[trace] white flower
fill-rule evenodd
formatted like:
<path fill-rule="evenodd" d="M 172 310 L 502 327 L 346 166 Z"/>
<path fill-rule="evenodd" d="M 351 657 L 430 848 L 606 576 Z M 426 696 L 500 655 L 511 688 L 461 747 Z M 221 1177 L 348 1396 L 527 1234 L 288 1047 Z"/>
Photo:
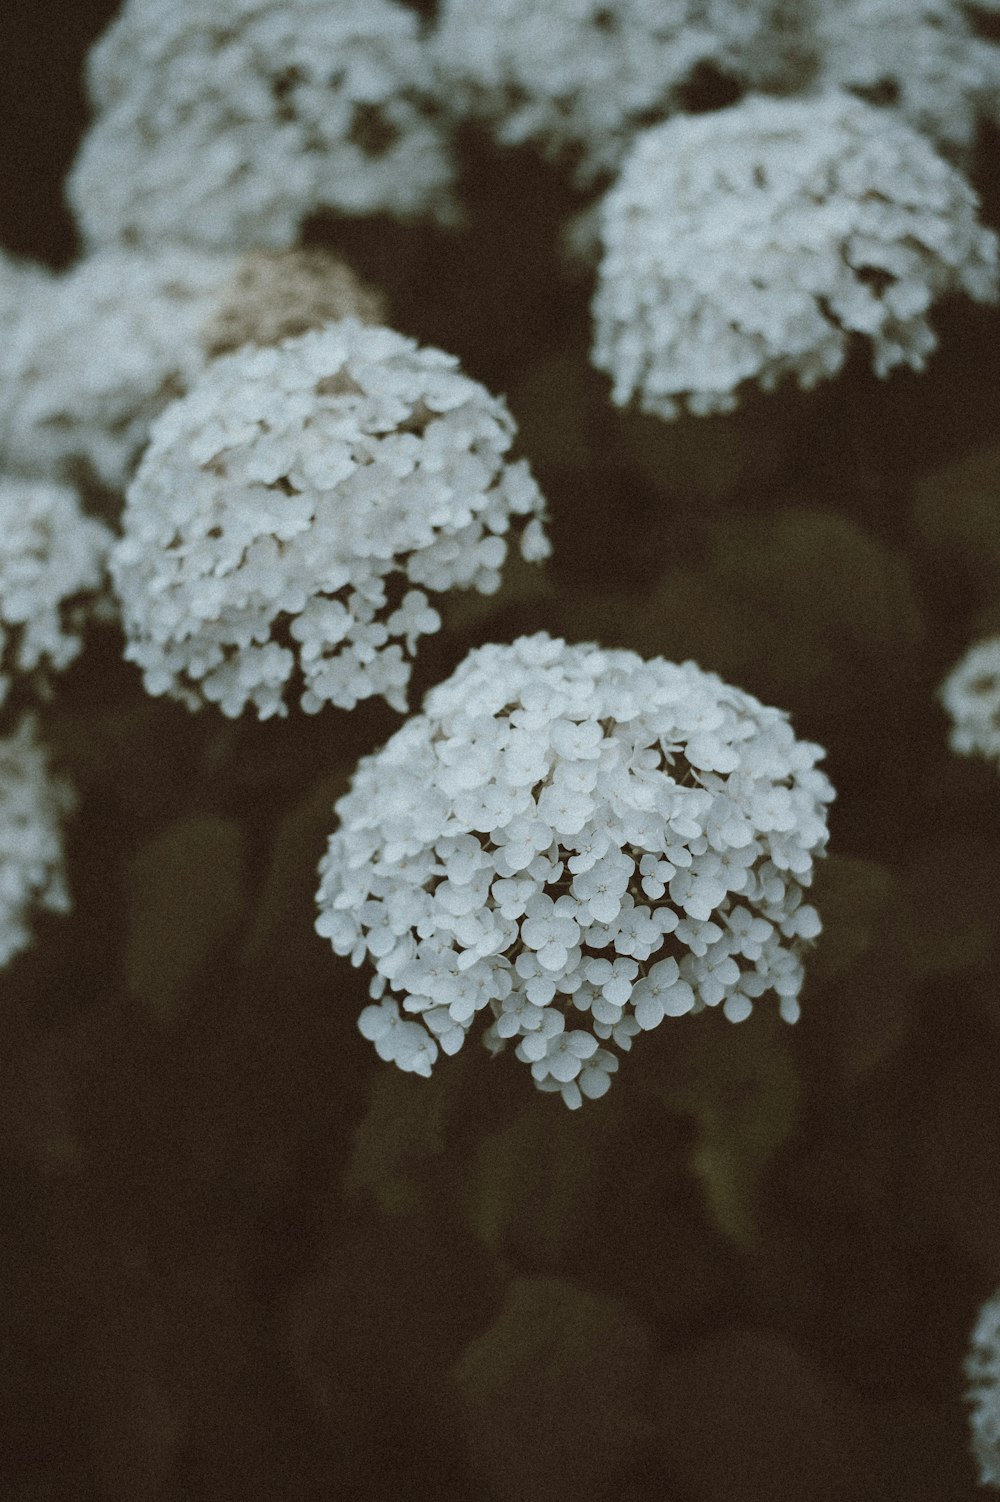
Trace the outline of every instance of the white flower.
<path fill-rule="evenodd" d="M 874 369 L 882 377 L 899 364 L 921 369 L 937 343 L 926 314 L 935 301 L 955 292 L 990 302 L 997 292 L 997 238 L 977 222 L 977 197 L 957 171 L 905 122 L 846 94 L 796 99 L 750 97 L 731 109 L 672 120 L 638 136 L 602 209 L 603 254 L 594 301 L 594 363 L 613 377 L 612 399 L 670 418 L 686 407 L 696 414 L 733 410 L 748 381 L 772 390 L 786 375 L 809 387 L 841 370 L 852 334 L 871 340 Z M 695 747 L 694 764 L 725 771 L 710 724 Z"/>
<path fill-rule="evenodd" d="M 0 705 L 5 701 L 14 677 L 31 674 L 44 693 L 47 686 L 47 671 L 67 668 L 82 648 L 81 632 L 87 613 L 104 584 L 107 553 L 113 539 L 109 530 L 100 522 L 83 515 L 76 493 L 66 486 L 4 476 L 0 478 Z"/>
<path fill-rule="evenodd" d="M 312 713 L 328 702 L 347 709 L 377 693 L 402 711 L 412 652 L 419 637 L 441 623 L 422 588 L 398 590 L 398 580 L 437 590 L 484 587 L 481 550 L 498 528 L 518 534 L 527 516 L 541 516 L 543 501 L 523 462 L 507 464 L 515 426 L 504 404 L 458 371 L 456 359 L 388 330 L 348 319 L 268 349 L 247 348 L 212 363 L 185 398 L 164 411 L 127 495 L 122 538 L 112 554 L 112 573 L 122 606 L 129 658 L 141 666 L 149 693 L 170 693 L 193 707 L 209 700 L 233 717 L 252 702 L 262 716 L 287 713 L 286 690 L 294 674 L 300 679 L 302 707 Z M 488 829 L 517 802 L 514 795 L 489 780 L 463 752 L 440 781 L 442 796 L 457 798 L 465 830 Z"/>
<path fill-rule="evenodd" d="M 69 179 L 69 197 L 88 244 L 184 242 L 211 247 L 291 246 L 306 216 L 326 206 L 348 214 L 452 215 L 449 191 L 453 168 L 441 130 L 432 117 L 432 72 L 413 12 L 390 0 L 282 0 L 130 0 L 89 56 L 88 86 L 95 117 Z"/>
<path fill-rule="evenodd" d="M 1000 1292 L 996 1292 L 980 1309 L 970 1339 L 969 1349 L 965 1363 L 965 1373 L 970 1383 L 966 1395 L 970 1408 L 969 1418 L 971 1445 L 978 1467 L 980 1485 L 1000 1488 Z"/>
<path fill-rule="evenodd" d="M 991 637 L 973 645 L 945 681 L 940 690 L 940 698 L 952 722 L 949 738 L 951 749 L 959 754 L 980 756 L 1000 764 L 1000 637 Z"/>
<path fill-rule="evenodd" d="M 449 107 L 459 115 L 472 114 L 490 120 L 498 140 L 509 146 L 535 141 L 548 156 L 571 156 L 581 182 L 614 168 L 636 127 L 682 106 L 684 87 L 705 64 L 739 77 L 770 33 L 770 4 L 749 0 L 548 0 L 543 7 L 526 0 L 444 0 L 433 42 Z"/>
<path fill-rule="evenodd" d="M 71 904 L 65 881 L 61 830 L 62 820 L 73 808 L 75 800 L 69 785 L 49 772 L 46 752 L 39 740 L 32 716 L 23 717 L 13 735 L 0 739 L 0 967 L 31 944 L 29 921 L 31 909 L 36 906 L 57 913 L 67 913 Z"/>
<path fill-rule="evenodd" d="M 803 979 L 802 955 L 819 929 L 815 910 L 800 900 L 826 842 L 825 806 L 833 792 L 817 765 L 821 748 L 795 740 L 785 716 L 689 663 L 678 665 L 538 636 L 474 651 L 379 752 L 363 759 L 337 810 L 340 822 L 320 867 L 317 927 L 340 955 L 369 958 L 378 984 L 394 992 L 406 1013 L 437 1015 L 468 1032 L 478 1011 L 490 1014 L 484 1042 L 497 1052 L 510 1040 L 540 1088 L 558 1091 L 571 1108 L 606 1091 L 616 1056 L 598 1043 L 629 1051 L 633 1037 L 664 1020 L 720 1004 L 734 1021 L 748 1014 L 755 999 L 771 989 L 785 1018 L 794 1018 Z M 733 771 L 697 771 L 685 748 L 709 726 Z M 536 757 L 530 783 L 510 782 L 510 748 L 529 723 Z M 569 772 L 586 777 L 589 819 L 580 829 L 551 790 L 576 786 Z M 395 1015 L 367 1009 L 362 1030 L 378 1044 Z M 475 791 L 466 792 L 453 775 L 465 756 L 475 762 Z M 786 841 L 795 863 L 780 872 L 771 857 L 776 838 Z M 726 829 L 739 841 L 735 880 L 724 859 Z M 379 1051 L 397 1054 L 392 1036 Z"/>
<path fill-rule="evenodd" d="M 996 110 L 1000 88 L 1000 47 L 975 36 L 957 0 L 811 0 L 816 67 L 815 80 L 820 86 L 847 88 L 873 103 L 893 108 L 912 126 L 953 152 L 964 152 L 974 144 L 978 116 Z"/>
<path fill-rule="evenodd" d="M 0 258 L 0 310 L 4 335 L 0 352 L 0 461 L 16 470 L 52 478 L 74 478 L 81 470 L 111 489 L 123 490 L 155 417 L 193 382 L 212 358 L 247 343 L 265 345 L 350 314 L 370 323 L 381 318 L 381 300 L 337 257 L 318 250 L 235 254 L 169 247 L 146 253 L 111 247 L 91 255 L 62 275 L 25 279 L 24 269 Z"/>

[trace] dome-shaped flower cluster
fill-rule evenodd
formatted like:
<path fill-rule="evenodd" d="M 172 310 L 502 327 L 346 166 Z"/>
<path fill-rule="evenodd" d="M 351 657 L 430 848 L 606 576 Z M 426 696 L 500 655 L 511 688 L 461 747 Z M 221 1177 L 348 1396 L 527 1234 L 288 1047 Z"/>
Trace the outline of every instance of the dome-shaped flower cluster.
<path fill-rule="evenodd" d="M 451 214 L 449 190 L 453 169 L 441 130 L 432 117 L 432 72 L 414 12 L 392 0 L 149 0 L 127 0 L 124 10 L 90 54 L 88 80 L 95 118 L 69 180 L 70 198 L 86 240 L 93 245 L 115 240 L 155 246 L 172 240 L 225 248 L 294 245 L 303 219 L 322 207 L 354 214 Z"/>
<path fill-rule="evenodd" d="M 1000 637 L 991 637 L 973 645 L 949 675 L 940 689 L 940 699 L 952 722 L 949 738 L 950 748 L 958 754 L 980 756 L 1000 763 Z"/>
<path fill-rule="evenodd" d="M 639 136 L 603 206 L 603 255 L 594 302 L 594 363 L 613 378 L 613 400 L 623 405 L 636 396 L 642 409 L 672 418 L 684 405 L 697 415 L 734 409 L 744 383 L 757 382 L 768 391 L 789 374 L 807 388 L 841 370 L 852 334 L 871 340 L 874 369 L 882 377 L 899 364 L 921 369 L 937 341 L 926 316 L 933 302 L 960 291 L 982 302 L 996 298 L 997 238 L 977 221 L 977 196 L 962 177 L 904 122 L 846 94 L 800 99 L 748 98 L 730 110 L 671 120 Z"/>
<path fill-rule="evenodd" d="M 29 914 L 34 906 L 57 913 L 67 912 L 71 905 L 65 882 L 61 827 L 63 818 L 73 809 L 75 798 L 67 783 L 51 774 L 45 751 L 38 738 L 34 719 L 29 715 L 21 719 L 15 733 L 0 739 L 0 967 L 30 944 Z"/>
<path fill-rule="evenodd" d="M 978 1465 L 980 1484 L 1000 1489 L 1000 1290 L 980 1308 L 971 1336 L 965 1364 L 965 1372 L 969 1385 L 966 1396 L 970 1405 L 969 1424 L 972 1450 Z"/>
<path fill-rule="evenodd" d="M 317 929 L 356 964 L 370 958 L 376 971 L 360 1027 L 384 1059 L 426 1075 L 440 1050 L 454 1054 L 480 1011 L 489 1019 L 484 1042 L 499 1049 L 510 1039 L 542 1090 L 559 1090 L 570 1107 L 604 1093 L 618 1062 L 609 1045 L 628 1050 L 633 1036 L 669 1017 L 720 1005 L 733 1022 L 747 1017 L 758 997 L 773 990 L 786 1021 L 797 1019 L 803 950 L 821 929 L 816 910 L 801 901 L 827 837 L 825 806 L 834 792 L 817 764 L 821 748 L 795 739 L 786 716 L 699 668 L 538 636 L 474 650 L 378 753 L 362 759 L 350 789 L 335 807 L 340 821 L 321 864 Z"/>
<path fill-rule="evenodd" d="M 149 693 L 169 692 L 194 708 L 207 699 L 234 717 L 252 702 L 262 717 L 286 713 L 285 689 L 297 671 L 307 712 L 328 702 L 346 708 L 377 693 L 403 711 L 412 655 L 418 637 L 441 626 L 425 592 L 469 587 L 487 594 L 497 589 L 512 529 L 527 560 L 547 556 L 542 498 L 525 462 L 506 463 L 515 428 L 505 404 L 459 372 L 455 358 L 386 329 L 346 320 L 269 349 L 248 348 L 214 362 L 188 395 L 163 413 L 127 495 L 122 537 L 111 558 L 128 641 L 126 655 L 141 666 Z"/>
<path fill-rule="evenodd" d="M 490 121 L 500 142 L 509 146 L 534 141 L 550 156 L 573 155 L 582 182 L 614 168 L 638 126 L 678 108 L 684 85 L 706 64 L 741 78 L 746 61 L 763 43 L 771 6 L 764 0 L 551 0 L 542 7 L 527 0 L 444 0 L 433 43 L 450 107 L 459 114 L 474 114 Z"/>
<path fill-rule="evenodd" d="M 39 685 L 46 688 L 45 670 L 63 670 L 76 658 L 82 646 L 80 632 L 94 596 L 104 584 L 107 555 L 113 536 L 101 522 L 84 515 L 75 492 L 67 486 L 0 476 L 0 705 L 5 701 L 14 677 L 42 670 Z"/>
<path fill-rule="evenodd" d="M 948 151 L 962 153 L 974 144 L 979 116 L 996 113 L 1000 97 L 1000 47 L 975 35 L 956 0 L 813 0 L 813 41 L 817 57 L 816 80 L 820 86 L 846 88 L 873 103 L 889 107 Z"/>
<path fill-rule="evenodd" d="M 94 254 L 63 275 L 28 279 L 28 269 L 0 261 L 0 311 L 7 310 L 0 350 L 0 456 L 7 468 L 58 478 L 93 477 L 113 490 L 123 489 L 153 420 L 169 401 L 185 391 L 211 357 L 245 342 L 265 344 L 346 315 L 378 320 L 382 303 L 343 262 L 323 251 L 255 252 L 233 256 L 172 247 L 149 255 L 112 247 Z"/>

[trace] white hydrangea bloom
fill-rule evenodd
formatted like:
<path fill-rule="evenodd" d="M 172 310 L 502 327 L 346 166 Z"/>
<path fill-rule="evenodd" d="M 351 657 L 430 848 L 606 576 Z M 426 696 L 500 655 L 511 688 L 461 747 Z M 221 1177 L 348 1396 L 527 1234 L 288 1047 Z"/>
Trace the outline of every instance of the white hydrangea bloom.
<path fill-rule="evenodd" d="M 434 43 L 448 102 L 457 113 L 479 115 L 491 121 L 498 139 L 507 146 L 535 142 L 550 156 L 575 155 L 582 182 L 615 168 L 635 129 L 678 108 L 679 93 L 700 65 L 711 64 L 740 78 L 765 38 L 771 1 L 763 0 L 551 0 L 542 7 L 530 0 L 443 0 Z"/>
<path fill-rule="evenodd" d="M 956 0 L 813 0 L 815 20 L 814 43 L 817 53 L 816 81 L 822 86 L 847 88 L 878 104 L 890 106 L 916 128 L 950 151 L 962 153 L 974 144 L 978 118 L 985 113 L 995 113 L 1000 95 L 1000 47 L 975 35 Z"/>
<path fill-rule="evenodd" d="M 977 221 L 977 196 L 958 172 L 902 120 L 844 94 L 792 100 L 754 97 L 716 114 L 677 118 L 639 136 L 603 206 L 603 254 L 594 301 L 594 363 L 613 377 L 613 399 L 670 418 L 685 406 L 697 415 L 734 409 L 746 381 L 769 390 L 790 374 L 805 388 L 839 372 L 853 334 L 871 340 L 874 368 L 881 377 L 900 364 L 922 369 L 937 341 L 926 316 L 933 302 L 958 291 L 984 302 L 996 298 L 997 238 Z"/>
<path fill-rule="evenodd" d="M 825 806 L 834 792 L 817 765 L 822 748 L 795 739 L 786 715 L 696 667 L 539 636 L 474 650 L 379 752 L 361 760 L 320 867 L 317 930 L 356 965 L 369 958 L 376 970 L 359 1026 L 385 1060 L 426 1075 L 440 1051 L 455 1053 L 480 1012 L 489 1023 L 483 1041 L 494 1050 L 510 1041 L 542 1090 L 559 1091 L 570 1107 L 604 1093 L 631 1038 L 671 1017 L 719 1005 L 733 1022 L 744 1019 L 762 994 L 774 991 L 786 1021 L 798 1018 L 803 951 L 821 930 L 818 915 L 802 898 L 827 839 Z"/>
<path fill-rule="evenodd" d="M 1000 1290 L 981 1306 L 971 1335 L 969 1349 L 965 1363 L 965 1372 L 969 1385 L 966 1396 L 970 1406 L 970 1434 L 972 1450 L 978 1466 L 980 1485 L 1000 1489 Z"/>
<path fill-rule="evenodd" d="M 122 537 L 112 555 L 112 574 L 122 606 L 129 658 L 141 666 L 149 693 L 170 693 L 195 708 L 207 699 L 233 717 L 252 702 L 262 717 L 286 713 L 286 686 L 297 673 L 303 688 L 301 703 L 311 713 L 327 702 L 346 708 L 379 693 L 402 711 L 417 638 L 441 626 L 426 594 L 458 587 L 489 593 L 498 587 L 511 531 L 529 561 L 547 556 L 542 498 L 525 462 L 506 462 L 516 427 L 504 403 L 458 371 L 456 359 L 389 330 L 348 319 L 268 349 L 248 348 L 214 362 L 186 397 L 163 412 L 127 496 Z"/>
<path fill-rule="evenodd" d="M 14 282 L 0 347 L 0 457 L 5 465 L 20 472 L 71 479 L 82 473 L 117 491 L 123 489 L 156 415 L 187 388 L 214 355 L 248 341 L 266 343 L 347 314 L 379 319 L 381 302 L 339 259 L 322 251 L 256 252 L 232 255 L 172 247 L 148 255 L 111 246 L 86 258 L 65 274 Z M 0 313 L 4 303 L 4 277 L 0 274 Z"/>
<path fill-rule="evenodd" d="M 294 245 L 302 220 L 321 207 L 348 213 L 451 216 L 452 163 L 440 128 L 432 117 L 432 70 L 414 13 L 392 0 L 161 0 L 126 0 L 125 8 L 91 53 L 87 80 L 96 115 L 69 180 L 69 197 L 88 243 L 185 241 L 220 248 Z"/>
<path fill-rule="evenodd" d="M 42 671 L 39 686 L 46 687 L 45 669 L 64 670 L 78 655 L 82 646 L 80 632 L 93 596 L 102 588 L 112 534 L 102 523 L 83 514 L 75 491 L 65 486 L 18 478 L 0 477 L 0 705 L 6 700 L 14 676 Z"/>
<path fill-rule="evenodd" d="M 974 644 L 943 683 L 939 696 L 952 722 L 949 738 L 950 749 L 961 755 L 977 755 L 1000 763 L 1000 637 L 993 637 Z"/>
<path fill-rule="evenodd" d="M 0 967 L 32 942 L 28 924 L 32 906 L 63 914 L 72 906 L 65 882 L 61 829 L 62 818 L 73 808 L 75 798 L 67 783 L 49 773 L 46 753 L 38 738 L 34 717 L 24 716 L 14 734 L 0 739 Z"/>

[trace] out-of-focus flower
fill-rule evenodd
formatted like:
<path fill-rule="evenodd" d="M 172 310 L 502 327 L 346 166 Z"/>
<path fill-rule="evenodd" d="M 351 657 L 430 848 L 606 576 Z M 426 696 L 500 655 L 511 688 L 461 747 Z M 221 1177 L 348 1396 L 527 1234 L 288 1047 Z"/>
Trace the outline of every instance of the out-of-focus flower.
<path fill-rule="evenodd" d="M 433 43 L 450 108 L 460 115 L 470 114 L 489 120 L 499 141 L 507 146 L 536 142 L 547 155 L 574 157 L 579 180 L 586 181 L 615 168 L 636 129 L 679 108 L 684 86 L 706 64 L 740 79 L 765 51 L 772 5 L 762 0 L 551 0 L 542 7 L 527 0 L 444 0 Z"/>
<path fill-rule="evenodd" d="M 933 302 L 958 291 L 984 302 L 996 298 L 998 240 L 977 219 L 978 198 L 963 178 L 918 134 L 896 116 L 841 93 L 804 99 L 751 98 L 716 114 L 676 118 L 639 136 L 603 206 L 603 255 L 594 303 L 594 363 L 613 377 L 613 399 L 621 405 L 636 397 L 642 409 L 672 418 L 685 406 L 696 414 L 733 410 L 747 381 L 770 390 L 789 374 L 807 388 L 841 370 L 852 334 L 871 341 L 874 369 L 882 377 L 899 364 L 921 369 L 937 343 L 927 316 Z"/>
<path fill-rule="evenodd" d="M 0 705 L 5 701 L 14 677 L 31 674 L 43 692 L 47 686 L 47 671 L 66 668 L 82 650 L 81 630 L 87 613 L 104 582 L 107 555 L 113 536 L 101 522 L 84 515 L 75 491 L 62 485 L 4 476 L 0 478 Z"/>
<path fill-rule="evenodd" d="M 24 716 L 13 734 L 0 739 L 0 967 L 31 944 L 30 915 L 33 906 L 61 914 L 72 906 L 65 882 L 61 828 L 63 817 L 70 812 L 76 799 L 67 783 L 52 775 L 32 715 Z"/>
<path fill-rule="evenodd" d="M 979 1312 L 971 1335 L 969 1348 L 965 1363 L 965 1372 L 969 1385 L 966 1396 L 970 1406 L 969 1422 L 972 1451 L 978 1466 L 980 1485 L 1000 1489 L 1000 1290 L 984 1303 Z"/>
<path fill-rule="evenodd" d="M 426 1075 L 440 1051 L 455 1053 L 480 1012 L 489 1021 L 483 1042 L 496 1051 L 512 1039 L 540 1089 L 558 1091 L 571 1108 L 606 1092 L 621 1048 L 665 1018 L 720 1005 L 731 1020 L 743 1020 L 761 995 L 772 990 L 787 1021 L 797 1019 L 803 953 L 821 928 L 816 911 L 801 901 L 827 837 L 825 806 L 834 792 L 817 765 L 822 749 L 796 740 L 785 715 L 696 667 L 555 640 L 544 634 L 475 650 L 380 751 L 361 760 L 350 790 L 335 806 L 339 821 L 320 868 L 318 929 L 339 953 L 376 969 L 360 1028 L 386 1059 Z"/>
<path fill-rule="evenodd" d="M 303 707 L 312 713 L 328 702 L 347 709 L 375 694 L 402 711 L 417 638 L 441 625 L 426 593 L 469 587 L 488 594 L 498 587 L 511 531 L 529 561 L 547 556 L 542 498 L 525 462 L 506 462 L 516 427 L 504 403 L 458 371 L 457 359 L 391 331 L 348 319 L 268 349 L 247 348 L 213 362 L 187 396 L 164 411 L 127 495 L 122 537 L 111 557 L 127 638 L 127 656 L 141 666 L 149 693 L 170 693 L 194 708 L 208 700 L 233 717 L 252 702 L 262 717 L 287 713 L 286 688 L 297 674 Z"/>
<path fill-rule="evenodd" d="M 452 162 L 432 104 L 432 72 L 414 12 L 391 0 L 189 0 L 128 0 L 121 14 L 90 53 L 88 73 L 89 94 L 96 115 L 69 180 L 69 197 L 88 244 L 186 242 L 220 248 L 294 245 L 303 219 L 322 207 L 350 214 L 451 215 Z"/>
<path fill-rule="evenodd" d="M 962 755 L 977 755 L 1000 763 L 1000 637 L 992 637 L 973 645 L 943 683 L 939 696 L 952 722 L 949 741 L 952 750 Z"/>
<path fill-rule="evenodd" d="M 813 0 L 817 85 L 845 88 L 877 105 L 889 107 L 947 151 L 961 154 L 974 144 L 978 119 L 985 114 L 996 114 L 1000 98 L 1000 47 L 975 35 L 956 0 Z"/>
<path fill-rule="evenodd" d="M 0 258 L 0 307 L 5 335 L 0 343 L 0 458 L 10 468 L 55 478 L 94 477 L 113 490 L 123 489 L 154 418 L 168 402 L 185 391 L 210 358 L 245 343 L 268 344 L 347 315 L 374 322 L 385 317 L 381 299 L 335 256 L 320 250 L 250 252 L 234 255 L 173 248 L 148 254 L 110 247 L 85 259 L 64 275 L 32 275 L 34 268 Z"/>

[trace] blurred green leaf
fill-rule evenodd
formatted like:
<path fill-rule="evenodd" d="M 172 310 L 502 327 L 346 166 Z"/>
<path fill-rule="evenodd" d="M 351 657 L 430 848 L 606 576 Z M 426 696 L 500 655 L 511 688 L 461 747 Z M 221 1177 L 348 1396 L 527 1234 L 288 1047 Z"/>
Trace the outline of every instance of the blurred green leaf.
<path fill-rule="evenodd" d="M 339 768 L 315 783 L 304 798 L 293 807 L 280 824 L 274 842 L 269 869 L 256 901 L 244 956 L 249 963 L 257 964 L 282 932 L 297 932 L 311 926 L 315 914 L 314 899 L 318 882 L 317 867 L 335 823 L 333 804 L 346 789 L 349 775 L 346 769 Z"/>
<path fill-rule="evenodd" d="M 990 579 L 1000 568 L 1000 444 L 994 444 L 965 455 L 957 461 L 925 477 L 918 486 L 915 513 L 917 527 L 924 541 L 937 553 L 943 553 L 962 562 L 977 573 Z"/>
<path fill-rule="evenodd" d="M 175 821 L 164 828 L 137 853 L 130 870 L 126 966 L 129 988 L 155 1013 L 165 1018 L 173 1014 L 215 942 L 231 928 L 241 913 L 246 877 L 244 836 L 238 824 L 216 816 L 195 814 Z"/>
<path fill-rule="evenodd" d="M 453 1379 L 464 1400 L 472 1457 L 488 1481 L 490 1493 L 505 1502 L 554 1502 L 558 1499 L 587 1497 L 588 1502 L 615 1495 L 650 1431 L 649 1414 L 657 1358 L 651 1333 L 626 1304 L 553 1276 L 513 1280 L 495 1321 L 470 1344 L 454 1368 Z"/>
<path fill-rule="evenodd" d="M 808 958 L 807 967 L 810 982 L 826 983 L 845 974 L 868 952 L 884 928 L 888 911 L 897 894 L 897 880 L 886 867 L 875 862 L 849 856 L 831 855 L 819 862 L 809 898 L 821 913 L 823 929 L 815 950 Z"/>
<path fill-rule="evenodd" d="M 460 1060 L 449 1060 L 449 1069 L 438 1069 L 428 1080 L 404 1073 L 390 1065 L 381 1066 L 373 1082 L 372 1096 L 367 1114 L 356 1129 L 351 1157 L 343 1180 L 346 1195 L 370 1195 L 387 1215 L 399 1215 L 414 1212 L 422 1206 L 421 1182 L 428 1159 L 441 1155 L 444 1145 L 443 1131 L 452 1087 L 456 1086 Z"/>
<path fill-rule="evenodd" d="M 464 1182 L 463 1199 L 467 1222 L 482 1245 L 501 1258 L 516 1250 L 538 1265 L 559 1264 L 590 1203 L 603 1166 L 602 1148 L 608 1141 L 607 1111 L 588 1103 L 587 1110 L 571 1113 L 547 1095 L 532 1101 L 505 1129 L 483 1136 Z"/>
<path fill-rule="evenodd" d="M 665 1089 L 665 1101 L 671 1109 L 694 1118 L 698 1133 L 691 1152 L 690 1166 L 703 1183 L 709 1208 L 718 1228 L 738 1245 L 750 1247 L 758 1240 L 754 1206 L 758 1183 L 774 1155 L 794 1126 L 799 1095 L 796 1067 L 779 1031 L 786 1025 L 760 1005 L 745 1022 L 733 1025 L 717 1014 L 704 1014 L 692 1022 L 701 1034 L 678 1059 L 677 1079 Z"/>

